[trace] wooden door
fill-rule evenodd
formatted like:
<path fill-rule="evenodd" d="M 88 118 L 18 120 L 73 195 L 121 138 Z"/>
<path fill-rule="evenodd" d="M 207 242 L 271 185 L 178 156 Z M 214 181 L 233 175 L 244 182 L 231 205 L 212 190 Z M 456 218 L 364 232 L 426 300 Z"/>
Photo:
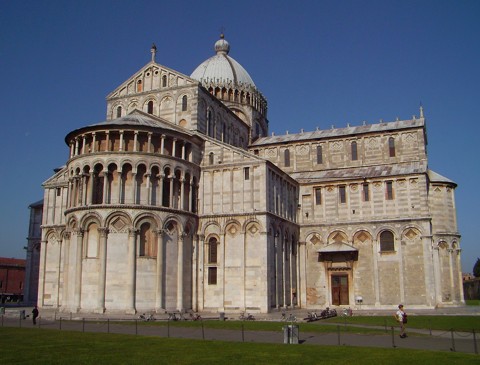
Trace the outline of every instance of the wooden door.
<path fill-rule="evenodd" d="M 332 275 L 331 279 L 332 301 L 332 305 L 348 305 L 349 303 L 348 275 L 341 274 L 339 275 Z"/>

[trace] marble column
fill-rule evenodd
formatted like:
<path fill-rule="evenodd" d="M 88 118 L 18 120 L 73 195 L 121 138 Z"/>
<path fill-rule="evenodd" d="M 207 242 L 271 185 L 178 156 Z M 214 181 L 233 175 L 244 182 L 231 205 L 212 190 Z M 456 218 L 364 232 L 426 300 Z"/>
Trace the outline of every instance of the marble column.
<path fill-rule="evenodd" d="M 81 309 L 81 300 L 82 278 L 82 273 L 83 251 L 83 241 L 84 233 L 83 229 L 78 229 L 74 232 L 77 236 L 76 243 L 76 252 L 75 277 L 74 300 L 74 307 L 77 312 Z"/>
<path fill-rule="evenodd" d="M 99 273 L 98 294 L 98 298 L 97 309 L 98 313 L 105 313 L 105 305 L 106 283 L 106 274 L 107 252 L 107 246 L 108 228 L 104 227 L 100 227 L 98 230 L 100 235 L 100 243 L 99 258 L 100 268 Z"/>

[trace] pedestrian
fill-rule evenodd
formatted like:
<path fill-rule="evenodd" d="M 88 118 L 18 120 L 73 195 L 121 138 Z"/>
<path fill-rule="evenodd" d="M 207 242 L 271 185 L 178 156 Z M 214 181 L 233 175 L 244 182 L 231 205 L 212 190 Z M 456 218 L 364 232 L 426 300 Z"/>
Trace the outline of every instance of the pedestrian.
<path fill-rule="evenodd" d="M 403 304 L 401 304 L 398 306 L 398 310 L 394 316 L 397 322 L 399 323 L 400 327 L 400 338 L 404 338 L 408 336 L 407 335 L 405 331 L 405 325 L 407 322 L 407 314 L 405 313 Z"/>
<path fill-rule="evenodd" d="M 36 325 L 36 320 L 39 315 L 39 312 L 37 306 L 35 306 L 32 311 L 32 315 L 33 325 Z"/>

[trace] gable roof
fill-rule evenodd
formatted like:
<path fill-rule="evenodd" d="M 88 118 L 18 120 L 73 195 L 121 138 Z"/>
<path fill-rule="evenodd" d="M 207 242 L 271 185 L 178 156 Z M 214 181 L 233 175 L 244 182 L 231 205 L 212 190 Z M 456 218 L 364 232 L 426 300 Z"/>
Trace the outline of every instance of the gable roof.
<path fill-rule="evenodd" d="M 128 90 L 128 85 L 134 82 L 146 72 L 151 71 L 152 73 L 155 71 L 165 71 L 169 74 L 172 74 L 186 81 L 187 84 L 199 84 L 199 82 L 191 77 L 169 68 L 165 66 L 159 64 L 153 61 L 151 61 L 136 72 L 120 85 L 107 95 L 106 100 L 125 96 L 129 93 L 122 94 L 122 90 Z M 145 90 L 142 92 L 151 92 L 156 90 L 160 90 L 160 88 L 153 88 L 150 90 Z M 143 93 L 141 92 L 135 92 L 130 95 L 136 94 Z"/>

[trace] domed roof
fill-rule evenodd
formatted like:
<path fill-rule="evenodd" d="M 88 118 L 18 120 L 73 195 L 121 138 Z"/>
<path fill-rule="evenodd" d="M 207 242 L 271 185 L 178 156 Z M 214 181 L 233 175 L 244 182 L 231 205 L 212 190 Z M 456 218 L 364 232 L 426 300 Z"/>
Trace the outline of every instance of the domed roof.
<path fill-rule="evenodd" d="M 228 55 L 230 48 L 229 43 L 224 39 L 224 35 L 221 34 L 220 39 L 216 42 L 214 47 L 216 54 L 202 63 L 195 69 L 190 77 L 201 82 L 216 82 L 221 83 L 230 81 L 238 85 L 244 84 L 256 87 L 252 79 L 248 73 L 238 62 Z"/>

